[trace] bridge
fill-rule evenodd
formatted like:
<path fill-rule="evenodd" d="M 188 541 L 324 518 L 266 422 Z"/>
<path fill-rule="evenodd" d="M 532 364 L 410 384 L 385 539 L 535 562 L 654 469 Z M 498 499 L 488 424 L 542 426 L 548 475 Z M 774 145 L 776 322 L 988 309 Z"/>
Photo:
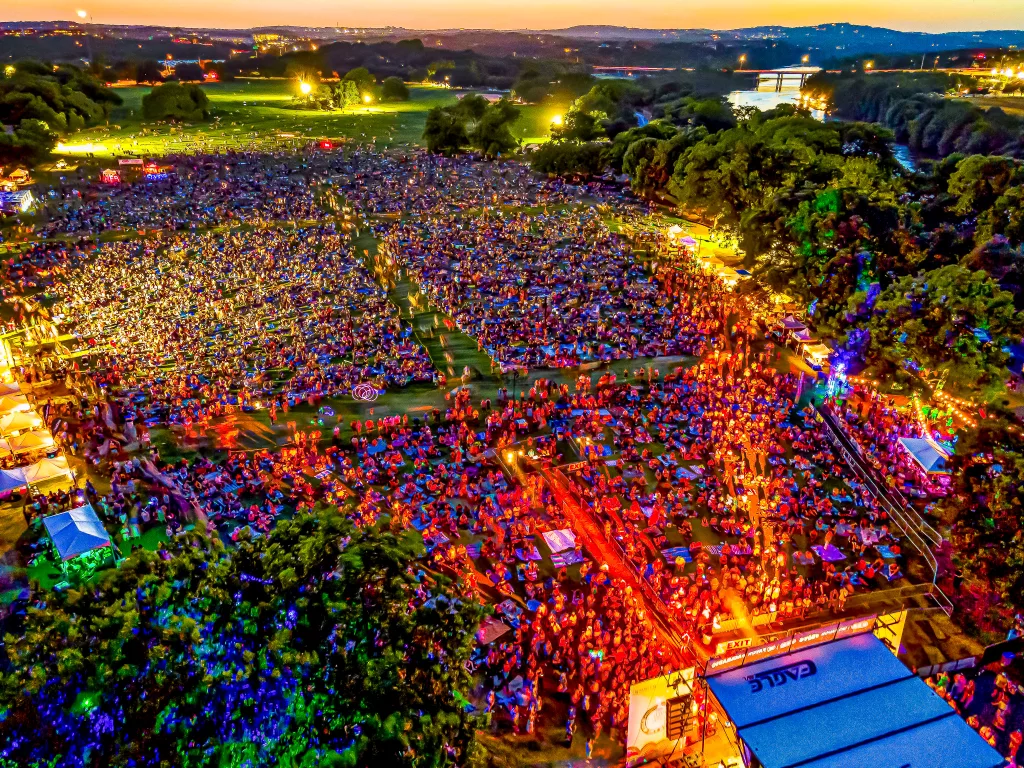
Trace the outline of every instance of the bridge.
<path fill-rule="evenodd" d="M 735 70 L 736 74 L 757 74 L 759 91 L 762 85 L 774 85 L 776 92 L 782 91 L 786 81 L 790 81 L 793 87 L 802 88 L 809 77 L 822 71 L 822 67 L 808 66 L 794 66 L 763 70 L 743 69 Z"/>

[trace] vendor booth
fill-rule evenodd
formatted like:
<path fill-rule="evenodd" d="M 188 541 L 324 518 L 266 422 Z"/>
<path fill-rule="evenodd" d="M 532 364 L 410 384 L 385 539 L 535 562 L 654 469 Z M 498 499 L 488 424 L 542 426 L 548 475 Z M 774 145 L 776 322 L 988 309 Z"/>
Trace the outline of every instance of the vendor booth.
<path fill-rule="evenodd" d="M 91 505 L 87 504 L 76 508 L 44 518 L 43 523 L 58 555 L 64 574 L 75 571 L 86 576 L 109 559 L 114 553 L 110 537 Z"/>
<path fill-rule="evenodd" d="M 37 462 L 21 469 L 28 484 L 39 484 L 60 477 L 73 477 L 73 472 L 66 457 L 62 456 L 58 456 L 51 458 L 44 458 Z"/>
<path fill-rule="evenodd" d="M 774 655 L 755 655 L 757 662 L 745 663 L 751 654 L 740 655 L 740 666 L 720 665 L 705 678 L 710 692 L 733 726 L 743 764 L 749 768 L 910 768 L 996 768 L 1005 762 L 951 707 L 899 661 L 880 639 L 869 631 L 816 645 L 804 645 L 800 637 L 792 638 L 785 651 Z"/>

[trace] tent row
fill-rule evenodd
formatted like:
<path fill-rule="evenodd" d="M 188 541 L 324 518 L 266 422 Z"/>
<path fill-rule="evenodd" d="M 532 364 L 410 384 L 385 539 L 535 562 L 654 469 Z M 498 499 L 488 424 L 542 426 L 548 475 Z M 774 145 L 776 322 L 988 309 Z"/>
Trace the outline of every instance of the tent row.
<path fill-rule="evenodd" d="M 60 456 L 51 458 L 44 458 L 32 464 L 22 467 L 0 470 L 0 492 L 10 491 L 41 483 L 55 478 L 72 476 L 72 471 L 66 457 Z"/>

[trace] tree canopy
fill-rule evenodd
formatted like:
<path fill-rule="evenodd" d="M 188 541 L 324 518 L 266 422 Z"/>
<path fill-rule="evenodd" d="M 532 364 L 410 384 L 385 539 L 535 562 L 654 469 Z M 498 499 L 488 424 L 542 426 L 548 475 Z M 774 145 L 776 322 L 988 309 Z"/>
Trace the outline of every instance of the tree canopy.
<path fill-rule="evenodd" d="M 208 119 L 210 115 L 208 98 L 202 88 L 195 84 L 185 84 L 170 82 L 155 87 L 142 100 L 143 114 L 147 120 L 180 120 L 194 122 Z"/>
<path fill-rule="evenodd" d="M 0 124 L 13 126 L 13 132 L 9 134 L 0 133 L 0 162 L 33 164 L 45 158 L 55 146 L 57 137 L 100 123 L 106 119 L 112 106 L 122 103 L 120 97 L 86 72 L 70 65 L 52 66 L 29 60 L 18 62 L 0 71 Z"/>
<path fill-rule="evenodd" d="M 418 536 L 398 536 L 383 529 L 357 529 L 332 510 L 281 523 L 266 537 L 243 541 L 229 556 L 219 543 L 195 538 L 170 555 L 140 551 L 91 587 L 48 595 L 45 607 L 29 610 L 21 638 L 6 637 L 13 666 L 0 677 L 0 740 L 6 745 L 1 765 L 122 766 L 137 765 L 214 766 L 254 763 L 267 765 L 436 766 L 463 764 L 473 747 L 473 720 L 463 707 L 472 676 L 465 669 L 482 609 L 475 599 L 462 600 L 448 583 L 417 570 L 414 559 L 423 549 Z"/>
<path fill-rule="evenodd" d="M 435 107 L 427 115 L 423 137 L 430 152 L 451 155 L 463 151 L 467 146 L 477 150 L 486 158 L 494 158 L 518 149 L 519 142 L 512 133 L 511 126 L 519 119 L 519 109 L 505 98 L 491 105 L 480 95 L 468 94 L 455 105 L 446 107 Z"/>
<path fill-rule="evenodd" d="M 393 76 L 385 79 L 381 85 L 381 100 L 387 102 L 397 102 L 408 101 L 410 97 L 410 91 L 401 78 Z"/>

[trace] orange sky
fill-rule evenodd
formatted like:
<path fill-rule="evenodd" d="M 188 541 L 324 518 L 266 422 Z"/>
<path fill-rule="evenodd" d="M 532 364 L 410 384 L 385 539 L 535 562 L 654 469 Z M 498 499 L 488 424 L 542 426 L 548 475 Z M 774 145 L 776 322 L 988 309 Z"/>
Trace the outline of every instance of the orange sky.
<path fill-rule="evenodd" d="M 96 23 L 138 23 L 219 26 L 241 28 L 264 25 L 359 26 L 396 26 L 419 29 L 464 28 L 518 28 L 549 29 L 581 24 L 607 24 L 662 28 L 686 28 L 705 27 L 723 29 L 769 24 L 800 25 L 842 21 L 910 30 L 949 31 L 1024 28 L 1024 0 L 859 0 L 844 2 L 816 0 L 518 0 L 376 0 L 364 3 L 307 0 L 297 3 L 280 0 L 151 0 L 145 3 L 122 0 L 72 0 L 72 5 L 60 0 L 3 0 L 0 4 L 0 21 L 74 19 L 76 8 L 87 9 Z"/>

